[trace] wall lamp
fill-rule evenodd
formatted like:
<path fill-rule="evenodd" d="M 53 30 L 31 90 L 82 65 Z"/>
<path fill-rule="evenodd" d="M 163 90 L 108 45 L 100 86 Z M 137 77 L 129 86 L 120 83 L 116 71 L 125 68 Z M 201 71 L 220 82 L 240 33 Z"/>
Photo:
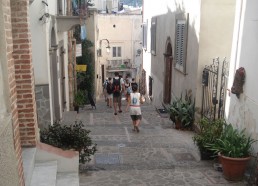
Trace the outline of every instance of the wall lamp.
<path fill-rule="evenodd" d="M 106 47 L 106 51 L 109 55 L 110 51 L 110 47 L 111 49 L 109 42 L 109 40 L 107 39 L 101 39 L 100 42 L 99 49 L 97 50 L 97 54 L 98 56 L 102 56 L 102 41 L 107 41 L 108 46 Z"/>

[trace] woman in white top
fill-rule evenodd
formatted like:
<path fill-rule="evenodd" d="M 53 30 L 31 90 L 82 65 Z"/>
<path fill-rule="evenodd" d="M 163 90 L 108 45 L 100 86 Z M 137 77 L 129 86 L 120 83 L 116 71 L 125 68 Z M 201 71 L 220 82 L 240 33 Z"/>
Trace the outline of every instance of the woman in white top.
<path fill-rule="evenodd" d="M 137 92 L 138 88 L 138 86 L 137 84 L 133 84 L 132 87 L 132 93 L 130 93 L 129 103 L 130 107 L 130 113 L 131 117 L 133 124 L 132 122 L 134 129 L 133 127 L 133 131 L 139 132 L 139 128 L 140 122 L 142 118 L 141 112 L 141 108 L 140 106 L 142 102 L 142 98 L 139 92 Z"/>

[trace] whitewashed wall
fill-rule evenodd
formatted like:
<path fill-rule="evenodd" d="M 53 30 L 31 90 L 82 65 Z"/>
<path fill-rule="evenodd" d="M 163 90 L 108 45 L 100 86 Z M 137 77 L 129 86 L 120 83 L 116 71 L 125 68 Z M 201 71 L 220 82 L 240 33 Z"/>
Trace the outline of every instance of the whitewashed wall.
<path fill-rule="evenodd" d="M 49 40 L 47 39 L 48 23 L 47 24 L 41 21 L 39 21 L 39 18 L 46 12 L 47 8 L 41 1 L 42 0 L 34 0 L 33 4 L 31 5 L 29 10 L 30 18 L 30 25 L 32 41 L 32 59 L 34 68 L 35 80 L 35 84 L 48 84 L 49 79 L 48 70 L 48 61 L 49 61 L 48 57 L 48 52 Z"/>
<path fill-rule="evenodd" d="M 163 0 L 158 3 L 150 1 L 145 1 L 143 10 L 144 14 L 143 21 L 148 23 L 148 44 L 146 52 L 143 53 L 144 68 L 147 72 L 147 82 L 148 80 L 148 76 L 152 76 L 153 80 L 153 105 L 161 105 L 163 100 L 164 78 L 164 63 L 165 43 L 167 38 L 170 37 L 172 44 L 172 52 L 174 57 L 175 35 L 175 15 L 180 12 L 184 13 L 188 13 L 189 17 L 186 68 L 186 76 L 173 68 L 172 73 L 172 86 L 171 97 L 178 97 L 187 90 L 192 90 L 193 95 L 196 99 L 196 106 L 201 108 L 202 90 L 201 79 L 204 66 L 210 64 L 214 57 L 221 57 L 219 56 L 230 58 L 233 28 L 235 5 L 235 0 L 217 0 L 219 1 L 207 0 L 204 1 L 198 0 L 191 1 L 187 0 L 171 1 Z M 150 55 L 151 42 L 150 29 L 152 17 L 157 17 L 157 49 L 156 56 Z"/>
<path fill-rule="evenodd" d="M 246 80 L 244 86 L 244 93 L 240 95 L 239 99 L 233 94 L 228 94 L 226 108 L 226 116 L 228 121 L 240 129 L 246 128 L 247 133 L 252 135 L 253 138 L 258 139 L 258 93 L 257 75 L 258 63 L 257 65 L 258 57 L 257 49 L 258 47 L 258 13 L 257 11 L 258 3 L 256 0 L 252 0 L 244 1 L 238 0 L 237 2 L 236 17 L 235 22 L 234 37 L 232 47 L 230 70 L 228 88 L 231 89 L 235 72 L 239 67 L 244 67 L 246 72 Z M 254 146 L 256 153 L 258 150 L 258 142 Z"/>
<path fill-rule="evenodd" d="M 190 1 L 173 1 L 163 0 L 158 3 L 154 1 L 145 1 L 143 11 L 143 21 L 148 23 L 148 31 L 147 50 L 143 54 L 143 67 L 146 71 L 147 87 L 148 92 L 148 78 L 150 75 L 153 79 L 153 85 L 152 89 L 153 95 L 153 104 L 158 106 L 162 104 L 163 98 L 164 81 L 165 67 L 165 59 L 163 53 L 167 52 L 166 51 L 166 44 L 167 38 L 170 38 L 172 43 L 172 53 L 174 57 L 175 35 L 175 15 L 178 13 L 189 13 L 188 43 L 187 52 L 187 68 L 186 66 L 187 75 L 186 76 L 181 73 L 173 68 L 172 73 L 172 88 L 171 97 L 180 96 L 181 92 L 190 89 L 195 93 L 196 72 L 197 74 L 198 49 L 200 9 L 200 0 Z M 156 55 L 151 55 L 151 34 L 150 30 L 151 26 L 151 17 L 157 17 L 156 50 Z"/>
<path fill-rule="evenodd" d="M 196 106 L 201 109 L 202 90 L 202 86 L 201 81 L 203 68 L 207 65 L 212 64 L 212 60 L 217 57 L 219 57 L 222 65 L 222 62 L 225 57 L 228 62 L 230 61 L 231 50 L 233 34 L 234 22 L 235 12 L 235 8 L 236 0 L 203 0 L 201 4 L 201 10 L 199 40 L 198 68 L 196 94 L 201 96 L 196 96 Z"/>

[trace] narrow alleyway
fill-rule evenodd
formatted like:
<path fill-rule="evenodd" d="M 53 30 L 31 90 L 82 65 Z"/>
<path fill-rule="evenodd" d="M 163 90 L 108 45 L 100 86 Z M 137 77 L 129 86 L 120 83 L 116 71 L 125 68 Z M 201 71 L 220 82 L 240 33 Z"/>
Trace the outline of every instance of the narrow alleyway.
<path fill-rule="evenodd" d="M 231 183 L 227 181 L 222 177 L 222 173 L 214 170 L 212 161 L 201 161 L 197 149 L 192 140 L 193 132 L 187 131 L 180 131 L 173 129 L 172 124 L 168 117 L 165 117 L 158 114 L 153 106 L 146 103 L 142 106 L 143 117 L 140 128 L 140 133 L 136 133 L 132 131 L 131 120 L 128 112 L 124 112 L 114 117 L 113 109 L 107 107 L 104 100 L 97 102 L 97 110 L 92 109 L 91 106 L 87 106 L 77 114 L 70 112 L 65 115 L 64 122 L 73 122 L 75 119 L 83 121 L 87 129 L 91 130 L 91 135 L 94 141 L 98 146 L 98 150 L 91 162 L 81 167 L 80 180 L 80 186 L 158 186 L 187 185 L 196 186 L 219 185 L 232 185 L 236 186 L 245 185 L 243 182 Z M 125 100 L 123 103 L 123 111 L 125 107 Z"/>

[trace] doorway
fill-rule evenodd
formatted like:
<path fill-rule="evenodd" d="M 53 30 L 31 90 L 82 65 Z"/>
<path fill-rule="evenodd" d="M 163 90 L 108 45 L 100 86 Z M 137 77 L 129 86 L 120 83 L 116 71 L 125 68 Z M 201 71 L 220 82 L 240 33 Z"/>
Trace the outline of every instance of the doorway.
<path fill-rule="evenodd" d="M 171 100 L 171 90 L 172 84 L 171 86 L 172 78 L 172 48 L 171 44 L 170 39 L 168 39 L 166 47 L 166 53 L 164 55 L 165 59 L 165 63 L 164 68 L 165 66 L 164 87 L 164 92 L 163 101 L 165 104 L 169 104 Z"/>

